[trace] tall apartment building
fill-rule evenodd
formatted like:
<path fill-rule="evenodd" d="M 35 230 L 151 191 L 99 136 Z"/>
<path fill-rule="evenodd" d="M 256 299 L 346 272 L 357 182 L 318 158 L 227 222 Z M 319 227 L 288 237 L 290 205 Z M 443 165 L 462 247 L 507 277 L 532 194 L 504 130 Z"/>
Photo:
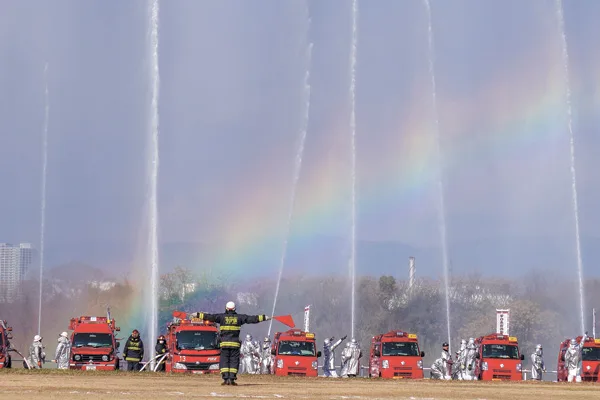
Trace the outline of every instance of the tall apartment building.
<path fill-rule="evenodd" d="M 0 243 L 0 303 L 8 303 L 13 302 L 19 298 L 21 294 L 20 290 L 20 286 L 27 272 L 28 268 L 32 263 L 33 259 L 33 249 L 31 243 L 22 243 L 18 245 L 14 245 L 6 243 Z"/>

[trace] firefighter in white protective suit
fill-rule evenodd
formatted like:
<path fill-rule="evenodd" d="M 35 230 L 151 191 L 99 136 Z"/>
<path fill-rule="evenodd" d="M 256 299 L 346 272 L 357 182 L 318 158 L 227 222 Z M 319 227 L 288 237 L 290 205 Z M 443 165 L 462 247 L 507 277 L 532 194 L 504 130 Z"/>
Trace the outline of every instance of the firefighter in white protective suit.
<path fill-rule="evenodd" d="M 446 380 L 451 380 L 451 371 L 452 361 L 451 356 L 449 352 L 449 347 L 448 343 L 443 343 L 442 348 L 441 357 L 435 360 L 435 361 L 431 367 L 431 379 Z"/>
<path fill-rule="evenodd" d="M 324 339 L 323 351 L 324 355 L 324 361 L 323 368 L 325 377 L 330 377 L 337 378 L 338 376 L 335 366 L 335 348 L 337 348 L 347 336 L 344 336 L 333 343 L 334 337 Z"/>
<path fill-rule="evenodd" d="M 464 359 L 465 367 L 462 371 L 462 380 L 477 380 L 477 377 L 475 375 L 476 360 L 477 354 L 477 347 L 474 342 L 474 338 L 470 338 L 466 346 Z"/>
<path fill-rule="evenodd" d="M 346 374 L 350 377 L 355 377 L 360 374 L 360 359 L 362 356 L 362 352 L 358 343 L 356 339 L 352 338 L 349 348 L 350 350 L 350 357 L 347 363 Z"/>
<path fill-rule="evenodd" d="M 351 344 L 349 341 L 341 352 L 340 358 L 341 360 L 341 370 L 340 375 L 343 379 L 348 377 L 348 367 L 350 359 L 352 355 Z"/>
<path fill-rule="evenodd" d="M 462 339 L 459 350 L 456 352 L 455 359 L 455 363 L 456 367 L 452 370 L 452 378 L 456 380 L 463 380 L 463 376 L 466 365 L 466 360 L 467 344 L 466 340 Z"/>
<path fill-rule="evenodd" d="M 42 337 L 39 335 L 35 335 L 33 342 L 29 349 L 29 356 L 28 358 L 29 368 L 34 369 L 41 369 L 43 364 L 45 360 L 46 355 L 44 351 L 44 347 L 42 343 Z"/>
<path fill-rule="evenodd" d="M 53 362 L 57 363 L 57 369 L 69 369 L 69 361 L 71 348 L 71 344 L 67 332 L 62 332 L 58 339 L 58 343 L 55 354 L 55 358 Z"/>
<path fill-rule="evenodd" d="M 272 365 L 271 342 L 269 337 L 265 337 L 263 341 L 261 349 L 260 370 L 260 374 L 272 374 Z"/>
<path fill-rule="evenodd" d="M 579 344 L 576 339 L 571 339 L 570 344 L 565 353 L 564 357 L 565 363 L 565 367 L 568 372 L 568 376 L 567 381 L 570 382 L 576 381 L 577 382 L 581 382 L 581 374 L 582 352 L 583 346 L 587 338 L 587 331 L 582 338 Z"/>
<path fill-rule="evenodd" d="M 531 368 L 531 380 L 537 380 L 542 381 L 542 373 L 546 371 L 544 362 L 543 357 L 543 349 L 541 344 L 538 344 L 533 354 L 531 354 L 532 367 Z"/>
<path fill-rule="evenodd" d="M 242 356 L 240 368 L 240 374 L 258 374 L 258 363 L 256 363 L 256 358 L 259 357 L 259 348 L 256 342 L 254 342 L 252 336 L 249 334 L 247 334 L 245 339 L 241 346 L 240 352 Z"/>

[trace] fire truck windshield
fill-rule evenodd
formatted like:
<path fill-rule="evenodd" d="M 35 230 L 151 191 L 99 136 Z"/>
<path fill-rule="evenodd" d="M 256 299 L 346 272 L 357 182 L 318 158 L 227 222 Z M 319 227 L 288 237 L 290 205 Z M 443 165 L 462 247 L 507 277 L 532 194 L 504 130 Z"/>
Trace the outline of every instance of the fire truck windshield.
<path fill-rule="evenodd" d="M 113 346 L 112 334 L 100 333 L 75 333 L 73 341 L 73 347 L 92 347 L 96 348 L 111 347 Z"/>
<path fill-rule="evenodd" d="M 489 358 L 512 359 L 518 359 L 519 357 L 518 346 L 514 345 L 494 344 L 483 345 L 483 358 Z"/>
<path fill-rule="evenodd" d="M 177 350 L 212 350 L 217 349 L 217 332 L 211 331 L 181 331 L 176 334 L 177 346 Z"/>
<path fill-rule="evenodd" d="M 315 351 L 315 346 L 314 342 L 296 341 L 281 341 L 279 344 L 279 349 L 278 354 L 283 355 L 311 356 L 313 357 L 316 356 Z"/>
<path fill-rule="evenodd" d="M 413 342 L 383 342 L 382 345 L 382 356 L 419 356 L 419 353 L 417 343 Z"/>
<path fill-rule="evenodd" d="M 585 361 L 600 361 L 600 347 L 583 347 L 582 352 L 582 360 Z"/>

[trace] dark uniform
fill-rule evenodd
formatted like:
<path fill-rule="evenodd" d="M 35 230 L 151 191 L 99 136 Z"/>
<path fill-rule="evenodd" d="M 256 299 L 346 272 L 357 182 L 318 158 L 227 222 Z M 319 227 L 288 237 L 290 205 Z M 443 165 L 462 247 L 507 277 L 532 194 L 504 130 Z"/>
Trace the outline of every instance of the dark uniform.
<path fill-rule="evenodd" d="M 192 316 L 207 321 L 214 322 L 219 324 L 219 332 L 221 353 L 220 356 L 220 371 L 225 384 L 229 384 L 236 385 L 235 381 L 237 378 L 240 360 L 240 350 L 241 344 L 239 336 L 240 336 L 241 325 L 259 323 L 270 319 L 264 315 L 254 315 L 254 316 L 239 314 L 232 310 L 228 310 L 222 314 L 209 314 L 201 312 L 192 314 Z"/>
<path fill-rule="evenodd" d="M 124 356 L 127 363 L 127 371 L 140 371 L 140 362 L 142 361 L 144 354 L 144 346 L 142 341 L 136 329 L 129 338 L 125 344 L 124 351 Z"/>
<path fill-rule="evenodd" d="M 159 372 L 165 371 L 166 364 L 164 359 L 163 357 L 165 353 L 167 353 L 168 350 L 164 336 L 160 336 L 157 341 L 157 343 L 155 347 L 156 355 L 160 357 L 157 358 L 157 362 L 162 359 L 163 360 L 159 362 L 161 363 L 156 367 L 156 371 L 161 371 Z"/>

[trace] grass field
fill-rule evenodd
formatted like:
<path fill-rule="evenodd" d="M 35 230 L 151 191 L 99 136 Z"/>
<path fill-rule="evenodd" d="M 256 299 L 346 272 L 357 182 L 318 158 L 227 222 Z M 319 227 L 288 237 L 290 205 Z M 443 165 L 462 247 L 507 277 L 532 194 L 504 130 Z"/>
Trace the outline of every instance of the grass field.
<path fill-rule="evenodd" d="M 215 376 L 168 375 L 145 373 L 109 373 L 47 370 L 43 371 L 0 371 L 0 394 L 3 399 L 58 399 L 62 400 L 90 398 L 97 399 L 172 399 L 185 398 L 200 399 L 204 398 L 237 399 L 409 399 L 417 400 L 432 399 L 475 399 L 479 400 L 544 399 L 570 400 L 572 399 L 600 399 L 600 384 L 570 384 L 523 382 L 506 383 L 500 382 L 485 382 L 395 381 L 371 379 L 282 378 L 270 376 L 240 376 L 238 387 L 220 386 L 221 380 Z"/>

